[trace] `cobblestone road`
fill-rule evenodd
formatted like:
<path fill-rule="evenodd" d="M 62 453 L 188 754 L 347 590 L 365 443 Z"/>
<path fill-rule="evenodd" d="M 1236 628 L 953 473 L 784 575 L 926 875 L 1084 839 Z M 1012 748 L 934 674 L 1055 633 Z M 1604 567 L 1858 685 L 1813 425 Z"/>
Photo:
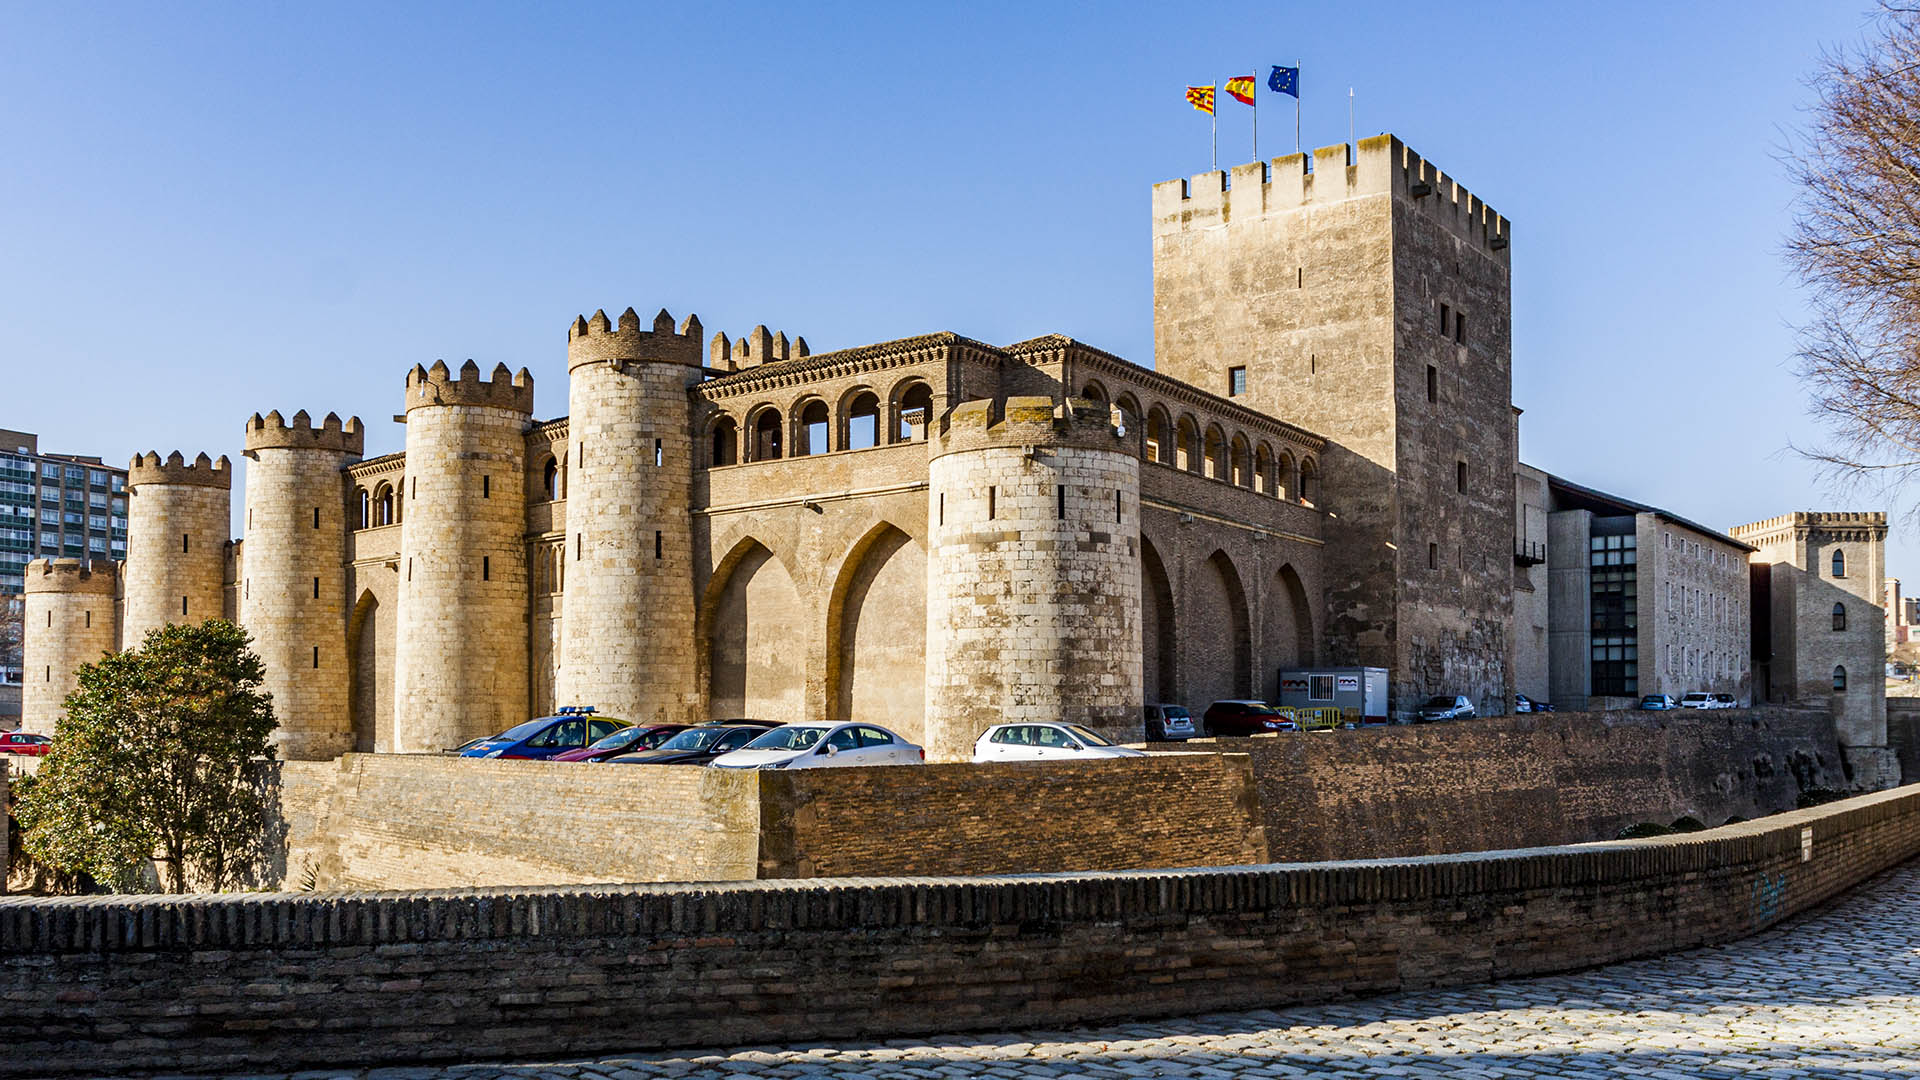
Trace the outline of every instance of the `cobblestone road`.
<path fill-rule="evenodd" d="M 769 1046 L 530 1064 L 300 1073 L 301 1080 L 349 1076 L 357 1080 L 638 1080 L 656 1077 L 897 1077 L 919 1080 L 975 1077 L 1015 1080 L 1058 1077 L 1542 1077 L 1920 1077 L 1920 862 L 1886 874 L 1832 906 L 1741 942 L 1576 974 L 1311 1007 L 1219 1014 L 1063 1031 L 1024 1031 L 883 1042 Z"/>

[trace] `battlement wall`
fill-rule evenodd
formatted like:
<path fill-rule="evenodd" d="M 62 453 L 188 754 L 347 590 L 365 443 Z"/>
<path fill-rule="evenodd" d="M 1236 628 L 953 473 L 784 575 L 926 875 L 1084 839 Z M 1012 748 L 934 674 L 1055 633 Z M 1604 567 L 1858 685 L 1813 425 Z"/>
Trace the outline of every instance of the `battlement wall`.
<path fill-rule="evenodd" d="M 513 374 L 504 364 L 497 364 L 488 380 L 481 380 L 478 365 L 471 358 L 461 365 L 457 378 L 453 376 L 444 361 L 437 360 L 430 369 L 417 365 L 405 377 L 407 412 L 418 408 L 441 405 L 486 406 L 510 410 L 531 416 L 533 409 L 533 378 L 525 367 Z"/>
<path fill-rule="evenodd" d="M 1735 526 L 1728 530 L 1728 535 L 1740 539 L 1780 532 L 1784 530 L 1859 529 L 1886 529 L 1888 515 L 1883 511 L 1799 511 L 1747 524 Z"/>
<path fill-rule="evenodd" d="M 8 1041 L 0 1075 L 98 1074 L 123 1070 L 132 1044 L 146 1069 L 201 1072 L 516 1058 L 527 1053 L 525 1031 L 536 1024 L 543 1055 L 575 1055 L 650 1048 L 900 1036 L 965 1029 L 1029 1029 L 1136 1017 L 1261 1008 L 1568 971 L 1737 939 L 1770 928 L 1920 853 L 1920 785 L 1703 832 L 1645 840 L 1393 860 L 994 877 L 910 878 L 200 897 L 0 898 L 0 1032 Z M 271 1018 L 262 1018 L 262 988 L 276 991 Z M 582 1009 L 583 994 L 624 1008 Z M 446 1002 L 458 998 L 462 1023 L 448 1024 Z M 753 978 L 711 978 L 714 971 L 752 971 Z"/>
<path fill-rule="evenodd" d="M 808 358 L 810 349 L 804 337 L 798 337 L 790 342 L 785 332 L 771 333 L 765 325 L 757 325 L 746 335 L 730 341 L 724 332 L 716 332 L 709 346 L 709 367 L 729 371 L 743 370 L 761 365 Z"/>
<path fill-rule="evenodd" d="M 1505 263 L 1510 242 L 1511 223 L 1466 188 L 1391 134 L 1384 134 L 1360 140 L 1357 145 L 1341 144 L 1234 167 L 1154 185 L 1152 196 L 1155 236 L 1223 225 L 1235 220 L 1290 212 L 1301 208 L 1375 195 L 1391 195 L 1429 208 L 1434 219 L 1493 258 Z"/>
<path fill-rule="evenodd" d="M 24 592 L 28 594 L 43 593 L 79 593 L 112 596 L 115 592 L 118 575 L 116 563 L 105 560 L 90 561 L 76 558 L 34 559 L 26 565 Z"/>
<path fill-rule="evenodd" d="M 364 452 L 364 430 L 357 415 L 343 423 L 336 413 L 329 412 L 318 429 L 313 427 L 308 413 L 304 409 L 295 413 L 290 424 L 284 420 L 278 411 L 274 410 L 263 416 L 256 411 L 245 424 L 245 449 L 249 452 L 271 448 L 326 450 L 358 456 Z"/>
<path fill-rule="evenodd" d="M 1109 405 L 1084 398 L 1069 398 L 1062 404 L 1047 396 L 1011 396 L 998 399 L 974 399 L 954 406 L 940 426 L 932 456 L 936 458 L 950 454 L 997 447 L 1075 447 L 1133 453 L 1113 422 Z"/>
<path fill-rule="evenodd" d="M 203 451 L 189 464 L 180 451 L 174 450 L 164 460 L 155 451 L 133 457 L 128 470 L 127 488 L 133 490 L 144 484 L 164 484 L 202 486 L 231 490 L 233 471 L 228 457 L 224 455 L 214 461 Z"/>
<path fill-rule="evenodd" d="M 676 331 L 673 316 L 663 308 L 657 313 L 650 330 L 642 329 L 641 318 L 630 306 L 620 316 L 617 325 L 600 309 L 590 317 L 577 317 L 568 332 L 568 353 L 569 371 L 588 363 L 663 362 L 699 367 L 703 329 L 697 315 L 690 315 Z"/>

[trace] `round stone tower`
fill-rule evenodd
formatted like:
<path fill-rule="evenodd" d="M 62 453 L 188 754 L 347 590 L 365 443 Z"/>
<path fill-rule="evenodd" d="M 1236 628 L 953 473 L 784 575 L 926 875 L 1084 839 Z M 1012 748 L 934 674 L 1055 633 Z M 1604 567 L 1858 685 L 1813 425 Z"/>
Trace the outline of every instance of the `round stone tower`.
<path fill-rule="evenodd" d="M 926 684 L 926 747 L 929 761 L 968 761 L 976 738 L 994 723 L 1034 720 L 1082 723 L 1118 741 L 1136 741 L 1141 729 L 1142 680 L 1139 537 L 1139 465 L 1102 404 L 1072 399 L 1063 417 L 1047 397 L 1009 397 L 997 423 L 994 401 L 968 401 L 953 409 L 945 430 L 931 442 Z"/>
<path fill-rule="evenodd" d="M 569 333 L 569 471 L 562 659 L 557 696 L 559 704 L 592 706 L 606 714 L 633 721 L 688 721 L 699 712 L 689 500 L 693 466 L 688 387 L 701 377 L 701 325 L 691 315 L 677 332 L 671 315 L 662 309 L 647 331 L 630 307 L 613 326 L 603 311 L 575 322 Z"/>
<path fill-rule="evenodd" d="M 293 760 L 326 760 L 352 749 L 349 672 L 346 651 L 346 573 L 347 551 L 346 490 L 342 469 L 362 456 L 365 437 L 358 417 L 345 422 L 330 412 L 317 430 L 304 410 L 295 414 L 290 425 L 275 411 L 246 421 L 245 452 L 250 461 L 245 497 L 244 560 L 238 607 L 241 618 L 265 667 L 265 689 L 271 694 L 279 724 L 275 737 L 279 758 Z"/>
<path fill-rule="evenodd" d="M 416 366 L 406 379 L 405 519 L 401 535 L 394 677 L 395 701 L 393 749 L 397 752 L 433 752 L 510 727 L 528 718 L 528 585 L 525 538 L 525 440 L 533 405 L 533 380 L 524 367 L 516 376 L 498 364 L 487 381 L 470 359 L 454 379 L 442 361 L 427 369 Z"/>
<path fill-rule="evenodd" d="M 23 665 L 24 672 L 22 730 L 50 735 L 64 712 L 64 700 L 75 687 L 77 666 L 96 660 L 116 647 L 114 600 L 117 577 L 114 564 L 106 561 L 88 563 L 75 558 L 30 561 L 25 570 Z"/>
<path fill-rule="evenodd" d="M 172 623 L 195 624 L 225 615 L 224 588 L 230 527 L 231 465 L 225 456 L 212 462 L 204 452 L 189 465 L 176 450 L 163 461 L 154 451 L 134 458 L 129 466 L 128 555 L 125 569 L 123 648 L 138 648 L 148 631 Z"/>

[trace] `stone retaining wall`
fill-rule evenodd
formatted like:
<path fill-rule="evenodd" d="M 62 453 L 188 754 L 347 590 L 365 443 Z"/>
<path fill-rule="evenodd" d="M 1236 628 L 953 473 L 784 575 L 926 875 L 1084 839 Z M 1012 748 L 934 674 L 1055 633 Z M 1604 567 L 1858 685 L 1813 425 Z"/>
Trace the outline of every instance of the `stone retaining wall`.
<path fill-rule="evenodd" d="M 0 900 L 0 1075 L 268 1068 L 583 1054 L 655 1047 L 884 1036 L 997 1027 L 1029 1028 L 1128 1017 L 1269 1006 L 1574 969 L 1730 939 L 1770 926 L 1920 852 L 1920 787 L 1909 787 L 1684 837 L 1393 861 L 963 879 L 904 879 L 452 891 L 431 893 Z"/>

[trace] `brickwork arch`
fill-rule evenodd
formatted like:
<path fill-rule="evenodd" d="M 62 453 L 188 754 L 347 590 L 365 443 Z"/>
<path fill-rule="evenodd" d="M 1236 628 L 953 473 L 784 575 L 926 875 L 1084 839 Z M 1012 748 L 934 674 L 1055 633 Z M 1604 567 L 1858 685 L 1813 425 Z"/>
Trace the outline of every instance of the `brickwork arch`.
<path fill-rule="evenodd" d="M 1177 610 L 1170 578 L 1158 548 L 1144 533 L 1141 537 L 1141 576 L 1143 693 L 1147 702 L 1180 703 L 1180 694 Z"/>
<path fill-rule="evenodd" d="M 927 570 L 926 550 L 904 530 L 883 520 L 869 527 L 840 562 L 829 594 L 827 612 L 826 700 L 829 719 L 876 722 L 917 743 L 924 740 Z"/>
<path fill-rule="evenodd" d="M 784 562 L 760 541 L 749 539 L 736 544 L 709 585 L 704 622 L 707 662 L 709 715 L 717 719 L 747 717 L 789 722 L 805 719 L 807 612 L 798 587 Z"/>

